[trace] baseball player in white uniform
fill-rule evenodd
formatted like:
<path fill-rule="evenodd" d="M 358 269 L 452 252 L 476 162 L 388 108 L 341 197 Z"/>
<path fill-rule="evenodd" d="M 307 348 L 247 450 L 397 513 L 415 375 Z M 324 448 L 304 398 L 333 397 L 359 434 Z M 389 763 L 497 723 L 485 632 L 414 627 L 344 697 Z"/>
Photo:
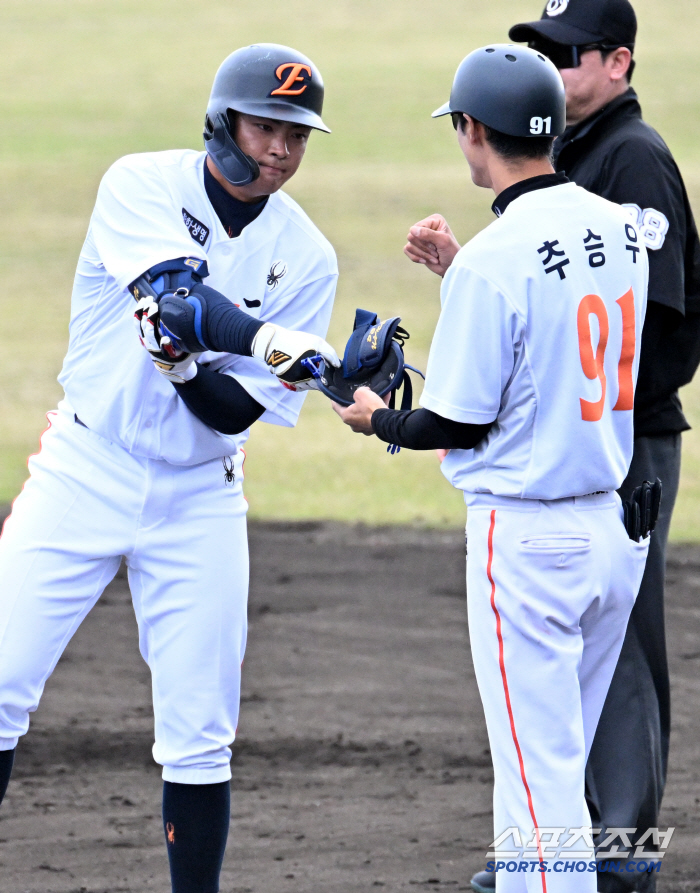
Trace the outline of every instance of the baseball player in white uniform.
<path fill-rule="evenodd" d="M 255 420 L 294 427 L 304 398 L 300 357 L 318 352 L 337 365 L 334 351 L 323 339 L 330 318 L 337 277 L 335 251 L 298 205 L 279 189 L 299 167 L 311 129 L 328 130 L 322 120 L 323 82 L 311 60 L 286 46 L 263 44 L 237 50 L 222 63 L 214 82 L 205 124 L 206 152 L 179 150 L 128 156 L 117 161 L 103 178 L 75 277 L 68 351 L 60 377 L 66 396 L 50 415 L 39 453 L 29 460 L 30 476 L 3 529 L 0 552 L 0 801 L 7 787 L 15 749 L 67 642 L 125 560 L 139 629 L 141 653 L 151 669 L 155 723 L 154 759 L 164 767 L 163 815 L 174 893 L 217 893 L 228 828 L 231 745 L 238 721 L 241 665 L 245 648 L 248 570 L 242 447 Z M 195 347 L 186 351 L 178 334 Z M 169 300 L 169 326 L 163 321 Z"/>
<path fill-rule="evenodd" d="M 450 99 L 433 116 L 451 115 L 475 184 L 494 189 L 497 220 L 449 258 L 450 233 L 442 217 L 432 223 L 445 239 L 435 239 L 429 226 L 415 233 L 410 256 L 443 274 L 440 317 L 432 344 L 420 410 L 394 412 L 368 389 L 358 390 L 354 406 L 335 409 L 353 429 L 408 448 L 448 450 L 441 470 L 464 493 L 468 509 L 467 591 L 470 637 L 476 676 L 483 701 L 495 773 L 494 824 L 501 851 L 527 851 L 516 861 L 499 856 L 493 863 L 499 893 L 595 893 L 597 874 L 583 785 L 586 760 L 643 571 L 651 522 L 627 533 L 617 489 L 626 475 L 632 453 L 632 413 L 649 269 L 639 234 L 622 209 L 576 186 L 551 168 L 552 138 L 564 130 L 564 87 L 556 68 L 539 53 L 520 47 L 494 45 L 474 51 L 458 67 Z M 553 827 L 571 844 L 559 860 L 551 846 Z"/>

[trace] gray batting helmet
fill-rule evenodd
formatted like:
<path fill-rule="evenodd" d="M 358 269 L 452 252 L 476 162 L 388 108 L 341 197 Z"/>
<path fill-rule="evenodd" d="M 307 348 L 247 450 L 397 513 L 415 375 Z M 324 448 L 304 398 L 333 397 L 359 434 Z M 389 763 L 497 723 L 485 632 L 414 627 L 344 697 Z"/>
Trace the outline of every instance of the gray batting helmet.
<path fill-rule="evenodd" d="M 238 147 L 232 134 L 228 114 L 228 110 L 310 126 L 315 129 L 330 132 L 321 117 L 324 94 L 324 87 L 320 73 L 311 60 L 294 49 L 276 44 L 256 44 L 236 50 L 225 59 L 216 74 L 207 108 L 204 133 L 205 148 L 224 176 L 232 185 L 241 186 L 251 182 L 259 176 L 258 164 Z"/>
<path fill-rule="evenodd" d="M 457 112 L 466 113 L 496 131 L 517 137 L 558 136 L 565 130 L 565 88 L 559 72 L 549 59 L 533 50 L 519 46 L 494 44 L 473 51 L 462 62 L 456 72 L 449 101 L 433 113 L 433 118 Z"/>

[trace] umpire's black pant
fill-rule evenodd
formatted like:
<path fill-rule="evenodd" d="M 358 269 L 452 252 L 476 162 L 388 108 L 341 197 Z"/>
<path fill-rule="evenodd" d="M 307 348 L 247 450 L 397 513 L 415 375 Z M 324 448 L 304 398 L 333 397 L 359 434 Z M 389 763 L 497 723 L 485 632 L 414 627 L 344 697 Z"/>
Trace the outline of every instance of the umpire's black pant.
<path fill-rule="evenodd" d="M 621 653 L 591 749 L 586 772 L 587 798 L 594 828 L 637 828 L 639 837 L 649 828 L 658 827 L 658 816 L 666 778 L 670 725 L 670 695 L 664 624 L 664 585 L 666 545 L 679 482 L 681 449 L 681 434 L 637 437 L 629 473 L 619 492 L 623 500 L 644 480 L 662 479 L 663 495 L 659 521 L 651 540 L 646 568 L 638 597 L 631 615 Z M 656 874 L 606 873 L 598 874 L 598 889 L 604 893 L 621 893 L 634 890 L 644 893 L 656 891 Z M 646 851 L 654 848 L 645 844 Z"/>

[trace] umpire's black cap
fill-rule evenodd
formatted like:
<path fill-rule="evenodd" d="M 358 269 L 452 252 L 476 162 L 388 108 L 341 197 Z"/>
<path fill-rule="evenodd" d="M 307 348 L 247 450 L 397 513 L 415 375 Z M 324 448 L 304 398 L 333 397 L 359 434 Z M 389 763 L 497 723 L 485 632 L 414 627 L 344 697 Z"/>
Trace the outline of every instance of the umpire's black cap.
<path fill-rule="evenodd" d="M 496 131 L 513 136 L 526 137 L 558 136 L 565 130 L 565 88 L 560 75 L 555 66 L 543 54 L 522 46 L 495 44 L 472 51 L 462 62 L 456 72 L 449 101 L 433 112 L 433 118 L 457 112 L 466 113 Z"/>
<path fill-rule="evenodd" d="M 636 37 L 637 23 L 635 12 L 629 0 L 549 0 L 539 21 L 516 24 L 508 31 L 511 41 L 528 42 L 543 38 L 557 43 L 575 46 L 600 43 L 617 46 L 634 47 Z"/>

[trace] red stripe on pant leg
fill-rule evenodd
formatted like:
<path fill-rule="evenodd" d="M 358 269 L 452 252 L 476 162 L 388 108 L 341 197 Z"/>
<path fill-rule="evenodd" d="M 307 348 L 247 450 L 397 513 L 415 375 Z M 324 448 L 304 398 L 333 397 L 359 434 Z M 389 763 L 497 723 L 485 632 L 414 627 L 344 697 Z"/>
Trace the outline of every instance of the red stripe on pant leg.
<path fill-rule="evenodd" d="M 496 628 L 499 647 L 499 663 L 512 736 L 518 758 L 521 777 L 526 793 L 529 808 L 536 836 L 539 859 L 541 864 L 543 860 L 539 830 L 535 814 L 531 793 L 526 777 L 523 758 L 517 735 L 510 697 L 504 658 L 504 645 L 502 636 L 501 619 L 495 602 L 496 586 L 492 573 L 493 553 L 493 538 L 496 516 L 496 510 L 492 510 L 488 538 L 488 551 L 487 576 L 491 586 L 491 604 L 496 620 Z M 541 873 L 543 893 L 547 891 L 545 875 Z"/>

